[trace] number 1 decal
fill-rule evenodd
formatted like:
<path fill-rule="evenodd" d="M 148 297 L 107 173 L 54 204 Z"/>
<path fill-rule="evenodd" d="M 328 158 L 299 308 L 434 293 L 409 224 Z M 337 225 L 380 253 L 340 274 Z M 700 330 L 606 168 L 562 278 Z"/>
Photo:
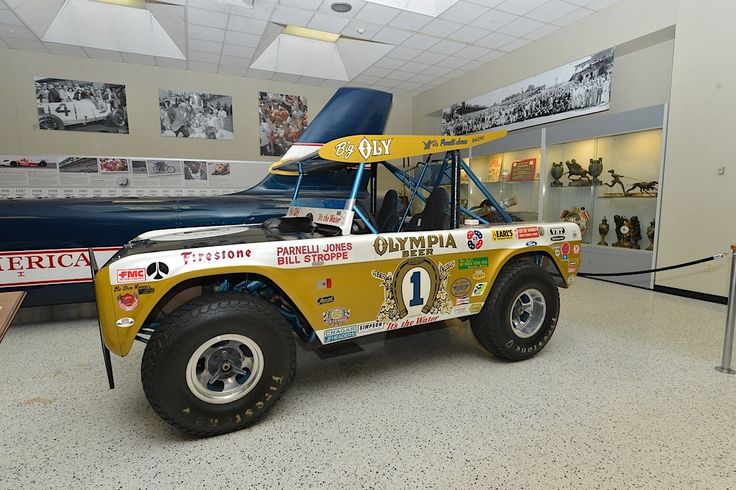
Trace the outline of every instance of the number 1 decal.
<path fill-rule="evenodd" d="M 418 306 L 422 305 L 424 301 L 421 295 L 421 276 L 420 271 L 417 270 L 412 273 L 410 280 L 413 286 L 413 296 L 409 303 L 409 306 Z"/>

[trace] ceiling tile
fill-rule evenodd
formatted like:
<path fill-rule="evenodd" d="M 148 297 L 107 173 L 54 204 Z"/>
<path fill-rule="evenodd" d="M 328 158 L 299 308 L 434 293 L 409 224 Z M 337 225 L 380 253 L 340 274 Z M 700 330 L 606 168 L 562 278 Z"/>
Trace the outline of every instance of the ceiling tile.
<path fill-rule="evenodd" d="M 582 6 L 586 6 L 586 5 L 591 3 L 593 0 L 564 0 L 567 2 L 575 5 Z"/>
<path fill-rule="evenodd" d="M 443 38 L 448 36 L 462 27 L 462 24 L 441 19 L 435 19 L 421 29 L 421 32 L 434 36 Z"/>
<path fill-rule="evenodd" d="M 190 25 L 187 31 L 189 37 L 195 39 L 217 42 L 222 42 L 224 38 L 225 32 L 223 29 L 196 25 Z"/>
<path fill-rule="evenodd" d="M 235 5 L 231 5 L 231 12 L 236 15 L 264 20 L 268 20 L 271 16 L 276 4 L 275 0 L 256 0 L 252 8 L 243 7 Z"/>
<path fill-rule="evenodd" d="M 404 65 L 405 61 L 397 59 L 384 57 L 372 66 L 390 69 L 396 69 Z"/>
<path fill-rule="evenodd" d="M 347 36 L 362 39 L 372 40 L 380 31 L 383 26 L 359 20 L 351 19 L 342 31 L 341 33 Z"/>
<path fill-rule="evenodd" d="M 227 24 L 228 16 L 226 13 L 219 12 L 197 8 L 189 8 L 187 11 L 187 18 L 189 23 L 192 24 L 201 25 L 210 27 L 225 28 Z"/>
<path fill-rule="evenodd" d="M 619 0 L 594 0 L 594 1 L 586 5 L 587 8 L 595 10 L 601 10 L 617 2 Z"/>
<path fill-rule="evenodd" d="M 520 37 L 526 35 L 526 34 L 542 27 L 545 24 L 534 20 L 521 17 L 500 28 L 498 32 L 510 35 L 516 37 Z"/>
<path fill-rule="evenodd" d="M 431 75 L 422 73 L 418 74 L 414 74 L 411 80 L 412 81 L 416 83 L 425 84 L 435 79 L 435 77 Z"/>
<path fill-rule="evenodd" d="M 353 7 L 349 12 L 345 13 L 337 13 L 332 10 L 331 5 L 337 0 L 324 0 L 320 6 L 319 11 L 329 14 L 338 15 L 342 17 L 351 18 L 355 16 L 362 8 L 365 4 L 365 2 L 361 0 L 349 0 L 349 4 Z"/>
<path fill-rule="evenodd" d="M 559 0 L 550 0 L 550 1 L 526 14 L 525 16 L 532 19 L 543 22 L 549 22 L 562 16 L 570 13 L 578 7 L 572 4 Z"/>
<path fill-rule="evenodd" d="M 243 67 L 227 65 L 222 64 L 218 66 L 218 72 L 219 74 L 242 77 L 246 75 L 247 68 Z"/>
<path fill-rule="evenodd" d="M 414 58 L 414 61 L 422 63 L 433 64 L 439 63 L 448 56 L 445 54 L 436 53 L 428 51 L 425 51 Z"/>
<path fill-rule="evenodd" d="M 309 22 L 308 27 L 314 29 L 334 33 L 339 33 L 348 23 L 349 19 L 319 13 L 315 13 Z"/>
<path fill-rule="evenodd" d="M 472 60 L 478 59 L 480 57 L 488 54 L 491 50 L 481 47 L 472 45 L 474 46 L 469 46 L 458 52 L 453 56 L 460 57 Z"/>
<path fill-rule="evenodd" d="M 353 80 L 359 83 L 371 84 L 377 82 L 380 78 L 366 73 L 362 73 Z"/>
<path fill-rule="evenodd" d="M 384 25 L 397 16 L 402 11 L 393 8 L 371 3 L 366 3 L 360 11 L 355 15 L 355 19 Z"/>
<path fill-rule="evenodd" d="M 492 50 L 487 53 L 483 55 L 476 57 L 476 60 L 479 61 L 486 63 L 494 59 L 496 59 L 506 54 L 505 52 L 496 50 Z"/>
<path fill-rule="evenodd" d="M 413 73 L 418 73 L 422 72 L 431 66 L 430 64 L 413 61 L 409 61 L 404 63 L 402 67 L 402 71 L 405 71 Z"/>
<path fill-rule="evenodd" d="M 555 25 L 549 24 L 545 24 L 544 26 L 531 32 L 526 34 L 524 38 L 528 39 L 533 40 L 539 39 L 555 31 L 559 30 L 560 27 Z"/>
<path fill-rule="evenodd" d="M 325 79 L 321 86 L 326 87 L 330 87 L 337 88 L 341 87 L 345 85 L 345 82 L 339 81 L 340 80 L 329 79 Z"/>
<path fill-rule="evenodd" d="M 590 10 L 586 8 L 581 7 L 568 14 L 560 17 L 552 21 L 552 24 L 560 26 L 565 26 L 591 15 L 594 11 Z"/>
<path fill-rule="evenodd" d="M 0 24 L 15 25 L 22 26 L 23 24 L 14 13 L 9 10 L 0 10 Z"/>
<path fill-rule="evenodd" d="M 156 62 L 159 67 L 168 68 L 185 69 L 187 68 L 187 64 L 186 60 L 182 60 L 165 58 L 157 57 Z"/>
<path fill-rule="evenodd" d="M 423 72 L 423 73 L 427 75 L 442 76 L 450 73 L 454 70 L 453 69 L 441 66 L 431 66 Z"/>
<path fill-rule="evenodd" d="M 412 36 L 402 43 L 402 46 L 421 50 L 425 50 L 437 43 L 440 39 L 438 38 L 418 33 Z"/>
<path fill-rule="evenodd" d="M 548 0 L 507 0 L 495 7 L 499 10 L 511 13 L 518 15 L 522 15 L 538 7 Z"/>
<path fill-rule="evenodd" d="M 101 60 L 117 61 L 122 62 L 123 60 L 119 52 L 102 49 L 93 48 L 85 47 L 84 50 L 90 58 Z"/>
<path fill-rule="evenodd" d="M 219 62 L 221 66 L 224 65 L 242 67 L 247 69 L 250 63 L 250 58 L 245 58 L 233 56 L 226 55 L 222 55 Z"/>
<path fill-rule="evenodd" d="M 193 61 L 189 61 L 188 66 L 189 70 L 210 73 L 217 73 L 218 69 L 218 65 L 214 63 L 208 63 Z"/>
<path fill-rule="evenodd" d="M 252 34 L 261 35 L 265 29 L 268 23 L 264 20 L 256 19 L 234 15 L 229 16 L 227 28 L 229 30 L 248 33 Z"/>
<path fill-rule="evenodd" d="M 374 67 L 369 70 L 370 75 L 372 75 L 378 77 L 384 77 L 393 71 L 388 69 L 382 68 Z"/>
<path fill-rule="evenodd" d="M 260 41 L 260 36 L 234 31 L 226 31 L 225 40 L 226 43 L 249 47 L 256 47 Z"/>
<path fill-rule="evenodd" d="M 208 10 L 212 10 L 224 13 L 230 13 L 230 5 L 220 2 L 215 2 L 211 0 L 188 0 L 187 3 L 189 7 L 193 7 Z"/>
<path fill-rule="evenodd" d="M 389 25 L 398 28 L 413 31 L 418 31 L 434 19 L 432 17 L 411 12 L 404 11 L 389 22 Z"/>
<path fill-rule="evenodd" d="M 394 58 L 405 60 L 411 60 L 416 56 L 421 53 L 421 50 L 416 49 L 402 46 L 399 46 L 390 52 L 390 56 Z"/>
<path fill-rule="evenodd" d="M 402 43 L 412 35 L 412 33 L 408 31 L 386 26 L 374 36 L 374 40 L 385 43 L 397 45 Z"/>
<path fill-rule="evenodd" d="M 215 64 L 219 63 L 220 56 L 219 52 L 217 53 L 209 53 L 189 50 L 187 57 L 189 61 L 210 63 Z"/>
<path fill-rule="evenodd" d="M 373 84 L 372 86 L 379 89 L 390 89 L 398 85 L 398 84 L 402 82 L 398 80 L 388 79 L 384 78 Z"/>
<path fill-rule="evenodd" d="M 9 8 L 4 2 L 0 0 L 0 10 L 8 10 Z"/>
<path fill-rule="evenodd" d="M 481 6 L 476 4 L 469 3 L 465 1 L 459 1 L 440 15 L 439 18 L 456 22 L 463 24 L 468 24 L 489 10 L 488 7 Z"/>
<path fill-rule="evenodd" d="M 295 25 L 305 27 L 309 22 L 313 14 L 312 12 L 306 10 L 298 9 L 291 7 L 285 7 L 280 5 L 275 8 L 271 17 L 271 21 L 277 23 L 288 25 Z"/>
<path fill-rule="evenodd" d="M 279 0 L 279 4 L 289 6 L 298 7 L 306 9 L 313 10 L 318 9 L 323 2 L 323 0 Z"/>
<path fill-rule="evenodd" d="M 470 60 L 463 58 L 455 56 L 450 56 L 444 60 L 442 64 L 443 66 L 456 69 L 460 68 L 466 65 Z"/>
<path fill-rule="evenodd" d="M 249 69 L 246 73 L 246 77 L 253 78 L 269 80 L 273 77 L 274 73 L 273 72 L 255 69 Z"/>
<path fill-rule="evenodd" d="M 468 43 L 472 43 L 483 37 L 488 34 L 489 30 L 481 29 L 476 27 L 470 26 L 465 26 L 451 35 L 451 40 Z"/>
<path fill-rule="evenodd" d="M 325 79 L 306 76 L 301 76 L 299 80 L 298 79 L 298 83 L 302 84 L 302 83 L 310 85 L 318 86 L 325 81 L 323 80 Z"/>
<path fill-rule="evenodd" d="M 11 48 L 21 50 L 43 52 L 48 52 L 48 51 L 44 44 L 37 40 L 22 39 L 22 38 L 3 37 L 3 41 Z"/>
<path fill-rule="evenodd" d="M 411 78 L 416 75 L 413 73 L 405 72 L 397 70 L 394 70 L 385 77 L 390 79 L 402 81 L 407 80 Z"/>
<path fill-rule="evenodd" d="M 53 53 L 58 55 L 69 56 L 75 56 L 80 57 L 87 58 L 87 55 L 81 47 L 66 44 L 46 42 L 45 45 L 49 51 Z"/>
<path fill-rule="evenodd" d="M 499 50 L 510 52 L 515 50 L 527 44 L 532 41 L 522 38 L 518 38 L 499 48 Z"/>
<path fill-rule="evenodd" d="M 121 55 L 124 61 L 128 63 L 139 64 L 143 65 L 156 66 L 156 58 L 152 56 L 135 53 L 126 53 L 122 52 Z"/>
<path fill-rule="evenodd" d="M 229 44 L 224 44 L 222 48 L 222 55 L 238 57 L 243 58 L 251 58 L 255 52 L 255 48 L 241 46 L 237 45 Z"/>
<path fill-rule="evenodd" d="M 453 41 L 446 39 L 440 41 L 428 50 L 435 53 L 440 53 L 446 55 L 450 55 L 455 53 L 466 47 L 467 45 L 463 43 Z"/>
<path fill-rule="evenodd" d="M 494 32 L 475 42 L 477 45 L 489 48 L 497 48 L 506 44 L 517 38 L 498 32 Z"/>
<path fill-rule="evenodd" d="M 210 41 L 201 40 L 197 39 L 190 39 L 188 43 L 188 49 L 203 52 L 211 53 L 215 53 L 219 54 L 222 49 L 222 43 Z"/>
<path fill-rule="evenodd" d="M 466 0 L 470 3 L 492 8 L 495 7 L 504 1 L 505 0 Z"/>
<path fill-rule="evenodd" d="M 492 9 L 479 17 L 470 24 L 473 26 L 492 31 L 496 30 L 514 20 L 518 17 L 517 15 L 493 9 Z"/>
<path fill-rule="evenodd" d="M 9 47 L 5 42 L 0 39 L 0 48 L 8 48 L 9 50 Z"/>
<path fill-rule="evenodd" d="M 23 26 L 10 25 L 4 24 L 0 24 L 0 36 L 6 38 L 10 37 L 35 41 L 39 41 L 38 40 L 37 36 L 30 30 Z"/>

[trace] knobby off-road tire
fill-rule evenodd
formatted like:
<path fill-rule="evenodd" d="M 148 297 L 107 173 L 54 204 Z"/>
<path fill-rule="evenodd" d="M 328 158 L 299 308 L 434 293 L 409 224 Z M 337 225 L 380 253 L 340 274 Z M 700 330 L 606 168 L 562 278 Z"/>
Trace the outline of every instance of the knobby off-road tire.
<path fill-rule="evenodd" d="M 548 343 L 555 329 L 559 313 L 559 293 L 551 276 L 540 267 L 530 261 L 520 260 L 505 265 L 496 279 L 482 310 L 470 319 L 472 330 L 479 343 L 496 357 L 511 361 L 519 361 L 533 357 Z"/>
<path fill-rule="evenodd" d="M 287 388 L 294 376 L 296 359 L 294 336 L 284 318 L 265 300 L 243 293 L 228 292 L 210 294 L 195 299 L 181 306 L 165 319 L 152 336 L 144 352 L 141 370 L 143 388 L 151 406 L 165 421 L 180 430 L 196 436 L 212 436 L 240 429 L 252 425 L 265 415 Z M 214 383 L 208 382 L 218 377 Z"/>

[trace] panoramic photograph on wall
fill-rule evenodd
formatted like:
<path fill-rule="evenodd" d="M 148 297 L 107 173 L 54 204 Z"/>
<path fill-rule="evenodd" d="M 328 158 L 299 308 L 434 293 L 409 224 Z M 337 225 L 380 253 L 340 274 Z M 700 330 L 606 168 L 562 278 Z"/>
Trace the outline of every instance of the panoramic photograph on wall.
<path fill-rule="evenodd" d="M 307 115 L 307 103 L 305 97 L 284 94 L 259 92 L 260 156 L 282 156 L 286 151 L 301 135 L 308 124 Z"/>
<path fill-rule="evenodd" d="M 451 106 L 442 110 L 442 128 L 444 134 L 453 135 L 467 134 L 502 127 L 509 130 L 518 129 L 568 118 L 607 110 L 610 104 L 614 57 L 614 48 L 606 50 L 581 59 Z"/>
<path fill-rule="evenodd" d="M 159 90 L 159 102 L 161 134 L 164 136 L 189 138 L 234 140 L 233 131 L 233 116 L 232 97 L 228 96 L 189 91 Z"/>
<path fill-rule="evenodd" d="M 64 130 L 128 134 L 127 105 L 125 85 L 101 82 L 84 81 L 42 77 L 34 77 L 39 129 L 44 130 Z"/>

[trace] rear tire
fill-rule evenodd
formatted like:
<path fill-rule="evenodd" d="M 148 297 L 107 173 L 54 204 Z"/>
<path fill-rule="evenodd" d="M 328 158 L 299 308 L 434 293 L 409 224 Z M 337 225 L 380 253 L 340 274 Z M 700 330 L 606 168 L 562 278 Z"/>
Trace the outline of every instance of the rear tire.
<path fill-rule="evenodd" d="M 525 260 L 518 260 L 503 267 L 496 280 L 481 311 L 470 319 L 472 330 L 478 341 L 494 356 L 511 361 L 518 361 L 531 358 L 544 348 L 554 332 L 559 314 L 559 293 L 551 276 L 536 264 Z"/>
<path fill-rule="evenodd" d="M 294 337 L 287 323 L 271 304 L 259 298 L 247 294 L 231 292 L 211 294 L 197 298 L 181 306 L 165 319 L 152 336 L 144 352 L 141 370 L 143 388 L 151 406 L 164 420 L 179 430 L 198 436 L 212 436 L 244 428 L 253 424 L 265 415 L 287 388 L 294 376 L 296 359 Z"/>

